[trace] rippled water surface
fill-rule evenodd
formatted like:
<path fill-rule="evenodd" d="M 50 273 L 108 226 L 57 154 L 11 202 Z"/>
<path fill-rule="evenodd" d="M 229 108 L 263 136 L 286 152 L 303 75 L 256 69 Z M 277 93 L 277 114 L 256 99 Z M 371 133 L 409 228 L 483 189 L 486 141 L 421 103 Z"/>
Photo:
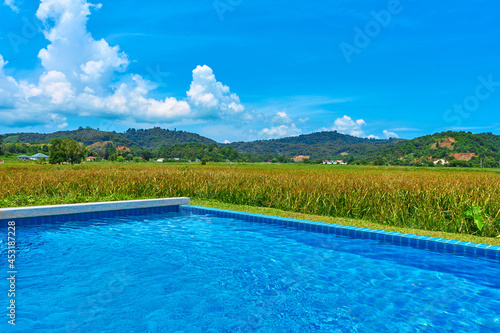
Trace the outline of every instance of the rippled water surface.
<path fill-rule="evenodd" d="M 351 239 L 275 226 L 199 215 L 169 214 L 107 219 L 17 228 L 17 324 L 14 331 L 25 332 L 368 332 L 500 332 L 500 263 L 390 245 L 370 240 Z M 6 240 L 2 239 L 1 269 L 6 275 Z M 0 332 L 13 329 L 7 323 L 7 310 L 3 310 Z M 8 285 L 5 281 L 1 292 L 2 308 L 6 309 Z"/>

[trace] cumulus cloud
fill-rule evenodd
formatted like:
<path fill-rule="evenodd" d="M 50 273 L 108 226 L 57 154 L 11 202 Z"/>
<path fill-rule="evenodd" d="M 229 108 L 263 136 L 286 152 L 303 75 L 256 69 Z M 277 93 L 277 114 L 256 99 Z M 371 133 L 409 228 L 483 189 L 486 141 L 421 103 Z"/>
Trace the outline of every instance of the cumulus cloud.
<path fill-rule="evenodd" d="M 265 128 L 259 132 L 259 136 L 267 139 L 271 139 L 283 137 L 295 136 L 300 135 L 302 131 L 296 127 L 294 120 L 290 117 L 289 117 L 287 113 L 283 111 L 279 111 L 274 114 L 270 119 L 270 128 Z"/>
<path fill-rule="evenodd" d="M 361 137 L 366 136 L 362 128 L 367 123 L 362 119 L 354 120 L 350 117 L 345 114 L 342 118 L 338 118 L 334 121 L 334 125 L 330 128 L 324 128 L 323 130 L 337 131 L 343 134 L 348 134 L 354 136 Z"/>
<path fill-rule="evenodd" d="M 384 135 L 387 139 L 392 138 L 398 138 L 398 135 L 396 133 L 385 130 L 383 130 L 383 133 Z"/>
<path fill-rule="evenodd" d="M 190 103 L 201 116 L 205 116 L 217 118 L 218 117 L 224 118 L 240 114 L 245 111 L 245 107 L 241 104 L 240 99 L 235 93 L 231 93 L 229 87 L 217 81 L 212 69 L 206 65 L 202 65 L 193 70 L 193 78 L 189 91 L 187 91 L 188 100 Z"/>
<path fill-rule="evenodd" d="M 43 74 L 40 78 L 39 87 L 41 92 L 47 96 L 51 98 L 50 103 L 57 105 L 70 102 L 75 98 L 75 93 L 71 85 L 64 74 L 60 72 L 56 71 L 52 71 Z"/>
<path fill-rule="evenodd" d="M 301 134 L 301 130 L 297 128 L 295 124 L 290 124 L 292 125 L 284 125 L 276 126 L 269 128 L 264 128 L 259 134 L 267 138 L 276 138 L 294 136 Z"/>
<path fill-rule="evenodd" d="M 374 135 L 370 135 L 366 138 L 370 139 L 374 139 L 379 140 L 379 137 Z"/>
<path fill-rule="evenodd" d="M 14 107 L 15 101 L 14 96 L 18 93 L 19 87 L 16 81 L 11 77 L 6 75 L 4 71 L 4 67 L 9 63 L 3 59 L 3 57 L 0 53 L 0 105 L 4 107 Z"/>
<path fill-rule="evenodd" d="M 119 46 L 111 46 L 103 39 L 95 40 L 87 30 L 87 22 L 92 9 L 99 9 L 102 5 L 94 5 L 84 0 L 42 0 L 36 14 L 37 18 L 49 29 L 44 30 L 44 35 L 50 44 L 39 52 L 38 56 L 41 61 L 43 68 L 47 71 L 58 71 L 66 74 L 69 81 L 78 89 L 82 89 L 87 85 L 95 89 L 100 89 L 109 82 L 114 73 L 124 71 L 129 63 L 127 55 L 119 50 Z"/>
<path fill-rule="evenodd" d="M 212 69 L 206 65 L 197 67 L 193 71 L 193 79 L 187 95 L 181 99 L 166 96 L 162 100 L 149 97 L 150 92 L 157 87 L 139 75 L 125 73 L 130 62 L 129 57 L 116 46 L 109 45 L 105 39 L 96 40 L 87 29 L 87 23 L 92 11 L 102 7 L 83 0 L 42 0 L 36 14 L 37 18 L 43 23 L 45 37 L 49 42 L 47 46 L 39 51 L 38 55 L 43 71 L 36 82 L 19 81 L 5 74 L 4 68 L 8 64 L 0 54 L 0 114 L 8 124 L 32 124 L 36 122 L 52 127 L 62 128 L 68 125 L 67 116 L 95 116 L 117 120 L 132 119 L 136 121 L 154 123 L 163 123 L 180 121 L 186 119 L 228 118 L 235 115 L 246 121 L 254 120 L 254 116 L 246 111 L 237 94 L 231 92 L 229 87 L 217 81 Z M 4 1 L 6 5 L 14 6 L 14 1 Z"/>

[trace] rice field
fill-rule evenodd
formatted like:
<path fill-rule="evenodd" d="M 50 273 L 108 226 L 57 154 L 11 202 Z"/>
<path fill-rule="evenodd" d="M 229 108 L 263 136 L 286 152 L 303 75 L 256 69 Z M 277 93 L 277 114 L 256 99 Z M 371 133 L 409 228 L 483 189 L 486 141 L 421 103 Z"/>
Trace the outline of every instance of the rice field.
<path fill-rule="evenodd" d="M 419 169 L 374 167 L 339 167 L 324 165 L 299 165 L 209 164 L 204 166 L 191 164 L 134 164 L 88 163 L 83 165 L 69 166 L 7 164 L 0 166 L 0 177 L 2 185 L 0 196 L 0 206 L 4 207 L 120 200 L 184 196 L 233 204 L 275 208 L 287 211 L 327 216 L 360 219 L 393 226 L 495 237 L 500 236 L 500 173 L 489 171 L 465 171 L 446 169 L 423 168 Z"/>

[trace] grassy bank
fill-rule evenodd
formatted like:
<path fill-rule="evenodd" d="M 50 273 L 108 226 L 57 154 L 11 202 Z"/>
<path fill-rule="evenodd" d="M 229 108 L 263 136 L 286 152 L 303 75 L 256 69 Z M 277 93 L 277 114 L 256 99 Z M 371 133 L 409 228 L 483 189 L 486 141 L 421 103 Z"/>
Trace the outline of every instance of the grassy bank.
<path fill-rule="evenodd" d="M 231 210 L 250 213 L 267 215 L 321 222 L 350 226 L 381 230 L 412 234 L 430 237 L 443 238 L 457 240 L 467 242 L 480 243 L 500 246 L 500 238 L 493 238 L 483 237 L 466 234 L 461 234 L 415 229 L 390 226 L 367 221 L 343 218 L 321 216 L 290 212 L 272 208 L 246 206 L 223 203 L 209 200 L 196 199 L 192 201 L 192 205 Z"/>
<path fill-rule="evenodd" d="M 26 164 L 0 164 L 0 179 L 2 186 L 0 206 L 7 207 L 52 204 L 188 196 L 194 199 L 209 200 L 235 205 L 271 208 L 294 213 L 368 221 L 382 226 L 494 237 L 500 235 L 500 174 L 495 172 L 465 171 L 446 169 L 422 169 L 375 167 L 339 167 L 324 165 L 301 165 L 209 164 L 205 166 L 190 164 L 143 163 L 135 164 L 89 163 L 75 166 L 65 165 L 61 166 Z M 486 222 L 480 232 L 473 218 L 469 213 L 473 209 Z"/>

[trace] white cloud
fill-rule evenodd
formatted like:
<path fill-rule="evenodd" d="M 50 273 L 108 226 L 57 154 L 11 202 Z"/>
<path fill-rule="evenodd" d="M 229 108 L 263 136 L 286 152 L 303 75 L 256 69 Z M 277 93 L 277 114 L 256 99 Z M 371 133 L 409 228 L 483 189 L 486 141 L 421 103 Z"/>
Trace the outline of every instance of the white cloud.
<path fill-rule="evenodd" d="M 99 90 L 109 82 L 114 72 L 124 71 L 129 63 L 127 55 L 119 50 L 118 46 L 111 46 L 103 39 L 96 41 L 87 30 L 87 22 L 93 8 L 98 9 L 101 5 L 94 5 L 84 0 L 42 0 L 36 15 L 48 29 L 43 32 L 50 44 L 44 49 L 40 50 L 38 56 L 42 63 L 43 68 L 47 71 L 58 71 L 64 73 L 73 86 L 79 89 L 83 89 L 84 85 Z"/>
<path fill-rule="evenodd" d="M 15 103 L 15 95 L 18 94 L 19 88 L 18 84 L 12 77 L 8 76 L 4 73 L 4 68 L 8 63 L 3 57 L 0 53 L 0 106 L 7 107 L 14 107 Z"/>
<path fill-rule="evenodd" d="M 243 113 L 246 109 L 241 103 L 239 98 L 235 93 L 231 93 L 229 87 L 217 81 L 212 69 L 206 65 L 202 65 L 193 70 L 193 79 L 189 91 L 187 91 L 188 100 L 200 117 L 225 118 Z"/>
<path fill-rule="evenodd" d="M 67 103 L 71 102 L 74 98 L 75 94 L 71 85 L 68 81 L 63 73 L 56 71 L 52 71 L 43 74 L 40 78 L 39 87 L 43 93 L 51 98 L 50 103 L 55 104 L 60 104 Z"/>
<path fill-rule="evenodd" d="M 361 137 L 366 136 L 362 128 L 367 123 L 362 119 L 354 120 L 350 117 L 345 114 L 342 118 L 338 118 L 334 121 L 334 125 L 330 128 L 323 128 L 323 130 L 337 131 L 343 134 L 348 134 L 354 136 Z"/>
<path fill-rule="evenodd" d="M 297 128 L 293 119 L 289 117 L 287 113 L 283 111 L 278 111 L 266 122 L 270 122 L 271 127 L 262 129 L 258 134 L 260 138 L 271 139 L 277 138 L 284 137 L 296 136 L 302 133 L 301 129 Z"/>
<path fill-rule="evenodd" d="M 288 124 L 292 124 L 293 122 L 293 120 L 285 113 L 287 112 L 279 111 L 281 112 L 277 112 L 273 117 L 271 121 L 272 123 L 280 125 Z"/>
<path fill-rule="evenodd" d="M 379 140 L 379 137 L 374 135 L 370 135 L 366 137 L 369 139 L 374 139 Z"/>
<path fill-rule="evenodd" d="M 46 128 L 50 128 L 49 129 L 54 127 L 58 129 L 62 129 L 68 126 L 68 124 L 66 121 L 67 119 L 57 114 L 50 114 L 48 118 L 49 118 L 49 122 L 46 126 Z"/>
<path fill-rule="evenodd" d="M 267 138 L 276 138 L 294 136 L 301 134 L 301 130 L 296 127 L 294 123 L 290 125 L 284 125 L 276 126 L 269 128 L 264 128 L 259 134 Z"/>
<path fill-rule="evenodd" d="M 163 100 L 157 100 L 145 97 L 148 93 L 151 85 L 139 75 L 132 75 L 131 79 L 133 83 L 122 83 L 111 95 L 103 97 L 96 96 L 91 88 L 87 88 L 78 98 L 78 104 L 85 115 L 97 115 L 102 114 L 103 110 L 110 116 L 117 116 L 121 118 L 133 116 L 138 119 L 150 122 L 172 121 L 180 119 L 191 115 L 191 110 L 187 102 L 178 100 L 172 97 L 168 97 Z"/>
<path fill-rule="evenodd" d="M 4 69 L 7 63 L 0 54 L 0 116 L 9 124 L 45 124 L 50 127 L 62 128 L 68 126 L 67 115 L 96 116 L 120 120 L 131 119 L 144 122 L 174 122 L 195 116 L 187 100 L 178 100 L 173 97 L 155 99 L 148 97 L 149 92 L 156 87 L 139 75 L 123 75 L 129 64 L 128 56 L 120 50 L 118 46 L 111 46 L 103 39 L 96 41 L 87 30 L 87 22 L 92 9 L 99 9 L 101 5 L 95 5 L 83 0 L 42 0 L 36 14 L 45 26 L 44 35 L 50 43 L 38 53 L 44 71 L 36 83 L 17 81 L 12 77 L 5 74 Z M 193 73 L 195 89 L 212 92 L 214 96 L 212 112 L 225 114 L 238 113 L 244 110 L 237 95 L 229 93 L 229 88 L 216 81 L 209 66 L 198 67 Z M 10 0 L 7 4 L 14 5 Z M 205 102 L 211 103 L 209 99 Z"/>
<path fill-rule="evenodd" d="M 15 12 L 19 12 L 19 8 L 15 5 L 16 1 L 14 0 L 4 0 L 4 5 L 8 6 Z"/>
<path fill-rule="evenodd" d="M 397 138 L 399 137 L 396 133 L 385 130 L 383 130 L 383 133 L 384 135 L 387 139 L 392 138 Z"/>

